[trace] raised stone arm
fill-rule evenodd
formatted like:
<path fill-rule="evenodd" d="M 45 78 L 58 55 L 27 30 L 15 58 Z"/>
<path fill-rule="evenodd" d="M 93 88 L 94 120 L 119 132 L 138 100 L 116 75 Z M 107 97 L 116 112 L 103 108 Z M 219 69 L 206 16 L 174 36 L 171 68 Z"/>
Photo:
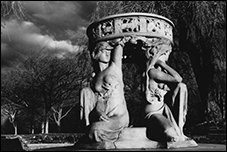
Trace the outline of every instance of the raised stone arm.
<path fill-rule="evenodd" d="M 112 55 L 112 60 L 121 70 L 122 64 L 123 52 L 124 46 L 125 48 L 125 43 L 130 42 L 128 41 L 132 38 L 129 36 L 126 37 L 114 39 L 109 41 L 109 43 L 115 47 L 113 50 Z"/>

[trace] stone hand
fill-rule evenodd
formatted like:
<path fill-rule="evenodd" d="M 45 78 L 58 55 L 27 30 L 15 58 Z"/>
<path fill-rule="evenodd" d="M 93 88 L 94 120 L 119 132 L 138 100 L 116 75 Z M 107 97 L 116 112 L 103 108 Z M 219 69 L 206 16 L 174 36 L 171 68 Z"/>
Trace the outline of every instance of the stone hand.
<path fill-rule="evenodd" d="M 170 89 L 167 84 L 161 83 L 158 84 L 158 88 L 159 88 L 166 91 L 170 91 Z"/>
<path fill-rule="evenodd" d="M 156 66 L 157 65 L 163 66 L 165 63 L 163 61 L 159 60 L 157 60 L 156 62 Z"/>
<path fill-rule="evenodd" d="M 102 114 L 99 119 L 101 121 L 109 121 L 109 117 L 105 114 Z"/>
<path fill-rule="evenodd" d="M 137 44 L 138 42 L 139 41 L 143 41 L 141 42 L 146 43 L 147 42 L 147 38 L 142 36 L 133 36 L 130 40 L 131 43 L 133 44 Z"/>
<path fill-rule="evenodd" d="M 120 46 L 124 47 L 126 42 L 128 42 L 131 38 L 131 36 L 126 36 L 128 37 L 118 38 L 111 41 L 111 44 L 115 46 L 118 45 L 122 45 Z"/>

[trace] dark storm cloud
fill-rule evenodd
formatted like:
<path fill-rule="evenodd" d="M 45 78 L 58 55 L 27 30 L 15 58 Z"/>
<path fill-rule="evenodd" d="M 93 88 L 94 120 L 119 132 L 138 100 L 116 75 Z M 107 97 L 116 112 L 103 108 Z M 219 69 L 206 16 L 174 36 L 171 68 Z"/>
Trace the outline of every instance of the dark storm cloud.
<path fill-rule="evenodd" d="M 40 29 L 37 27 L 31 22 L 26 21 L 20 22 L 17 20 L 6 21 L 7 28 L 5 28 L 2 30 L 1 41 L 9 46 L 13 46 L 13 45 L 17 46 L 17 44 L 20 44 L 24 46 L 24 47 L 28 46 L 27 47 L 35 46 L 41 48 L 45 47 L 48 49 L 56 49 L 66 50 L 71 52 L 76 51 L 78 50 L 78 46 L 70 44 L 72 43 L 66 39 L 65 40 L 57 41 L 53 36 L 40 33 Z"/>
<path fill-rule="evenodd" d="M 3 43 L 1 43 L 1 66 L 12 66 L 12 63 L 11 62 L 15 60 L 18 56 L 14 55 L 16 54 L 10 49 L 12 48 L 9 48 L 7 44 Z"/>
<path fill-rule="evenodd" d="M 1 64 L 5 64 L 7 60 L 11 60 L 15 59 L 17 55 L 16 51 L 20 50 L 21 48 L 25 48 L 39 47 L 41 48 L 45 46 L 48 49 L 55 49 L 73 52 L 79 50 L 78 46 L 71 40 L 76 40 L 78 33 L 85 33 L 87 27 L 89 23 L 89 18 L 95 7 L 95 1 L 31 1 L 22 1 L 26 16 L 25 20 L 20 20 L 14 17 L 9 17 L 5 22 L 5 28 L 1 28 L 2 35 L 1 36 Z M 57 53 L 62 54 L 61 51 Z"/>
<path fill-rule="evenodd" d="M 95 6 L 95 2 L 93 1 L 51 1 L 47 2 L 37 1 L 35 2 L 27 2 L 24 4 L 25 8 L 29 11 L 30 18 L 35 24 L 45 26 L 46 28 L 46 32 L 54 33 L 58 33 L 59 34 L 55 34 L 57 40 L 58 39 L 62 39 L 67 34 L 66 30 L 76 31 L 82 29 L 87 28 L 87 27 L 89 23 L 89 18 L 94 10 Z"/>

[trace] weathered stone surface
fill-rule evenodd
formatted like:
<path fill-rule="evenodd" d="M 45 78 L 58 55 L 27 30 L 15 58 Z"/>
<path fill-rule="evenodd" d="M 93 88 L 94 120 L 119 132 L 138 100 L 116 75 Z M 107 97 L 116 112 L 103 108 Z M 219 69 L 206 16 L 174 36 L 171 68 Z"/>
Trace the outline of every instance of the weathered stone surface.
<path fill-rule="evenodd" d="M 192 147 L 196 147 L 199 145 L 192 139 L 186 141 L 172 142 L 167 142 L 167 148 L 166 146 L 167 149 L 174 148 L 179 148 Z"/>
<path fill-rule="evenodd" d="M 120 135 L 119 140 L 118 140 L 115 142 L 106 142 L 96 143 L 92 142 L 86 137 L 85 137 L 82 139 L 77 143 L 76 142 L 75 148 L 82 149 L 97 149 L 101 150 L 108 149 L 112 150 L 121 149 L 155 149 L 164 148 L 168 149 L 173 148 L 195 147 L 199 145 L 193 140 L 192 139 L 187 141 L 173 142 L 160 142 L 149 140 L 146 136 L 146 128 L 144 127 L 136 127 L 134 128 L 128 128 L 124 129 Z"/>
<path fill-rule="evenodd" d="M 162 148 L 166 147 L 166 144 L 150 140 L 146 137 L 146 128 L 144 127 L 136 127 L 134 128 L 128 128 L 124 129 L 120 135 L 120 138 L 115 143 L 117 149 L 137 148 L 141 149 L 144 148 Z"/>
<path fill-rule="evenodd" d="M 124 36 L 128 36 L 135 35 L 150 37 L 163 37 L 173 41 L 173 27 L 174 25 L 172 21 L 167 18 L 166 17 L 155 14 L 147 13 L 140 13 L 136 12 L 138 13 L 126 13 L 114 15 L 112 15 L 102 18 L 95 22 L 89 25 L 86 32 L 89 39 L 89 40 L 94 42 L 102 40 L 107 40 Z"/>

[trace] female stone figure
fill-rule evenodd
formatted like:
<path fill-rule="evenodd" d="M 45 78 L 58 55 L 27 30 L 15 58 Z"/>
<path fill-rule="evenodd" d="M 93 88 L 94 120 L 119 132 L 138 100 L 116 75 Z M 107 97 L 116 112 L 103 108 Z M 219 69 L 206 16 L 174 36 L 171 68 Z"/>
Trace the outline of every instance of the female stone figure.
<path fill-rule="evenodd" d="M 145 50 L 145 54 L 147 58 L 145 74 L 145 97 L 146 101 L 145 110 L 145 122 L 147 129 L 147 137 L 153 140 L 164 141 L 183 141 L 188 138 L 183 134 L 183 127 L 186 120 L 187 106 L 187 90 L 186 85 L 182 83 L 182 78 L 176 71 L 166 64 L 166 62 L 171 52 L 171 44 L 169 40 L 162 38 L 151 38 L 147 39 L 143 48 Z M 167 94 L 171 94 L 171 98 L 167 98 Z"/>
<path fill-rule="evenodd" d="M 124 95 L 124 87 L 122 71 L 122 59 L 124 43 L 126 42 L 126 39 L 118 40 L 111 41 L 103 41 L 96 44 L 95 48 L 91 50 L 91 55 L 94 60 L 94 65 L 95 75 L 91 83 L 91 87 L 82 89 L 81 94 L 80 100 L 81 108 L 81 119 L 85 119 L 86 126 L 89 126 L 89 138 L 96 142 L 109 141 L 116 141 L 121 130 L 129 126 L 129 116 Z"/>

